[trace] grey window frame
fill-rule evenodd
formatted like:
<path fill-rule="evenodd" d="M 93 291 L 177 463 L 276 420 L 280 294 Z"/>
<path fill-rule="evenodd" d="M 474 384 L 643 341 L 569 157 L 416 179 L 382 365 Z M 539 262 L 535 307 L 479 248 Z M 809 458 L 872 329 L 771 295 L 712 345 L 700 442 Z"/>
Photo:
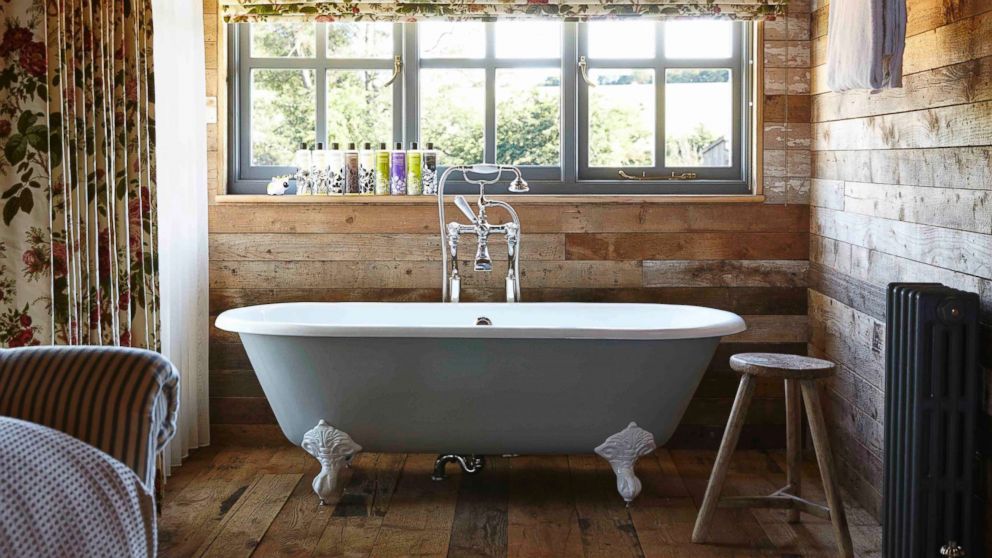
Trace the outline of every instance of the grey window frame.
<path fill-rule="evenodd" d="M 326 23 L 315 23 L 315 57 L 299 58 L 256 58 L 251 55 L 250 24 L 228 24 L 229 40 L 229 120 L 232 124 L 230 129 L 229 164 L 232 170 L 230 184 L 231 193 L 264 193 L 267 181 L 273 176 L 291 174 L 296 171 L 294 167 L 280 166 L 251 166 L 250 161 L 251 137 L 247 131 L 251 129 L 251 110 L 241 108 L 251 106 L 251 71 L 258 69 L 314 70 L 315 76 L 316 111 L 315 116 L 315 141 L 327 144 L 326 129 L 326 102 L 327 88 L 326 79 L 328 70 L 393 70 L 393 58 L 328 58 L 326 51 Z M 401 80 L 397 80 L 393 85 L 393 140 L 401 135 L 403 90 Z M 393 56 L 400 54 L 402 47 L 402 25 L 393 23 Z"/>
<path fill-rule="evenodd" d="M 523 167 L 533 194 L 566 195 L 699 195 L 744 195 L 754 193 L 749 178 L 752 155 L 753 107 L 753 26 L 744 23 L 734 24 L 734 66 L 730 66 L 723 60 L 665 60 L 663 56 L 664 24 L 657 21 L 655 58 L 627 59 L 589 59 L 589 68 L 653 68 L 656 73 L 656 166 L 651 168 L 622 168 L 630 173 L 643 172 L 651 176 L 694 171 L 701 178 L 688 181 L 656 180 L 626 180 L 618 177 L 619 168 L 587 168 L 587 148 L 588 88 L 579 75 L 577 57 L 587 55 L 585 24 L 567 21 L 562 24 L 560 134 L 560 167 Z M 734 97 L 733 166 L 724 168 L 702 167 L 682 168 L 664 167 L 664 69 L 671 68 L 729 68 L 733 71 Z M 393 59 L 327 59 L 325 23 L 317 23 L 315 58 L 251 58 L 248 24 L 228 24 L 229 127 L 228 142 L 229 194 L 263 194 L 269 177 L 293 173 L 294 167 L 254 167 L 244 163 L 250 160 L 250 111 L 241 108 L 250 106 L 250 72 L 254 69 L 314 69 L 316 76 L 316 140 L 326 142 L 326 71 L 335 69 L 392 70 Z M 403 57 L 404 70 L 393 86 L 393 142 L 417 141 L 419 134 L 419 68 L 480 68 L 486 70 L 486 89 L 484 161 L 495 161 L 495 70 L 501 68 L 547 67 L 560 63 L 555 59 L 496 59 L 494 51 L 494 25 L 486 22 L 486 58 L 476 59 L 420 59 L 416 24 L 393 24 L 394 55 Z M 471 193 L 472 187 L 452 180 L 445 193 Z M 505 185 L 489 188 L 494 193 L 505 193 Z"/>
<path fill-rule="evenodd" d="M 744 146 L 744 115 L 748 112 L 744 100 L 747 63 L 743 55 L 746 51 L 744 24 L 733 25 L 732 50 L 731 56 L 726 59 L 670 59 L 665 56 L 665 22 L 654 22 L 655 46 L 654 58 L 598 59 L 588 55 L 588 26 L 581 26 L 578 34 L 579 56 L 586 56 L 589 70 L 606 69 L 645 69 L 654 71 L 655 105 L 654 165 L 649 167 L 589 167 L 588 162 L 588 113 L 589 87 L 583 80 L 580 84 L 577 107 L 578 111 L 578 170 L 580 179 L 597 181 L 615 179 L 621 169 L 634 176 L 643 173 L 649 176 L 669 176 L 673 174 L 696 173 L 702 181 L 712 182 L 744 180 L 743 168 L 747 151 L 734 146 Z M 668 69 L 730 69 L 733 95 L 732 102 L 731 167 L 693 167 L 667 166 L 665 161 L 666 73 Z"/>

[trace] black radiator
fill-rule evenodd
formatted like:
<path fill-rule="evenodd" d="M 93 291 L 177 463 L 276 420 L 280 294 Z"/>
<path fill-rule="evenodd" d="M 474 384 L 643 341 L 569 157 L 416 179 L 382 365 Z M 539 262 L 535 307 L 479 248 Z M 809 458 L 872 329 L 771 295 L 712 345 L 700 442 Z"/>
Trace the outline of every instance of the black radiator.
<path fill-rule="evenodd" d="M 977 295 L 936 284 L 892 283 L 887 290 L 887 323 L 883 540 L 884 555 L 889 558 L 928 558 L 940 556 L 954 544 L 970 558 L 984 556 L 982 522 L 984 504 L 980 489 L 980 458 L 977 444 L 983 383 L 979 361 L 979 299 Z"/>

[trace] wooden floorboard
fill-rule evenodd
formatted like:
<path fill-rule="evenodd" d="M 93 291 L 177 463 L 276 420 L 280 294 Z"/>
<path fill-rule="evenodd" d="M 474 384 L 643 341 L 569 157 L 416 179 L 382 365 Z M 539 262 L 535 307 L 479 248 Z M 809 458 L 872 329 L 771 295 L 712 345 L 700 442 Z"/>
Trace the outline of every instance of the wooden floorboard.
<path fill-rule="evenodd" d="M 661 450 L 640 460 L 635 470 L 643 485 L 641 495 L 629 509 L 616 492 L 614 473 L 604 461 L 594 455 L 491 457 L 482 473 L 468 476 L 449 465 L 449 479 L 439 483 L 430 479 L 434 456 L 419 454 L 359 454 L 341 474 L 337 496 L 321 507 L 309 484 L 320 467 L 298 447 L 261 448 L 231 447 L 197 450 L 166 484 L 164 508 L 160 521 L 160 551 L 162 556 L 344 557 L 357 558 L 406 556 L 467 557 L 626 557 L 666 558 L 834 556 L 835 547 L 829 522 L 804 514 L 800 524 L 787 524 L 784 511 L 719 509 L 712 530 L 712 544 L 694 545 L 689 538 L 715 455 L 713 451 Z M 772 491 L 784 484 L 784 453 L 743 451 L 736 453 L 726 480 L 726 495 L 755 495 Z M 879 557 L 881 529 L 871 515 L 855 505 L 847 505 L 857 556 Z M 823 496 L 815 463 L 807 460 L 803 468 L 804 497 L 821 502 Z"/>
<path fill-rule="evenodd" d="M 484 474 L 464 475 L 461 481 L 448 550 L 448 557 L 477 558 L 494 558 L 507 556 L 507 542 L 509 491 L 509 459 L 501 457 L 487 458 Z"/>

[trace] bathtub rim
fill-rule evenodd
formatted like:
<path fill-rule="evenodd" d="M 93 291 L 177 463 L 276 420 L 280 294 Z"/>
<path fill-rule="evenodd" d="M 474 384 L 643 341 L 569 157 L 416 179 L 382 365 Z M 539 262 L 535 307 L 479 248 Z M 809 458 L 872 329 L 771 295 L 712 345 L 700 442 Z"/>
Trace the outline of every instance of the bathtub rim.
<path fill-rule="evenodd" d="M 555 302 L 513 303 L 524 306 L 539 305 L 544 307 L 594 305 L 657 307 L 675 311 L 681 310 L 702 311 L 713 318 L 707 323 L 690 327 L 642 328 L 617 328 L 568 326 L 564 327 L 499 325 L 481 326 L 470 324 L 455 326 L 422 326 L 371 324 L 319 324 L 284 321 L 260 320 L 256 315 L 260 309 L 283 306 L 322 305 L 330 307 L 337 305 L 443 305 L 456 304 L 463 307 L 476 307 L 481 311 L 484 307 L 502 306 L 508 303 L 445 303 L 369 302 L 287 302 L 249 306 L 227 310 L 216 317 L 215 326 L 222 330 L 244 334 L 311 337 L 390 338 L 445 338 L 558 339 L 664 340 L 721 337 L 742 332 L 747 329 L 745 321 L 738 315 L 728 311 L 701 306 L 646 303 L 603 303 Z"/>

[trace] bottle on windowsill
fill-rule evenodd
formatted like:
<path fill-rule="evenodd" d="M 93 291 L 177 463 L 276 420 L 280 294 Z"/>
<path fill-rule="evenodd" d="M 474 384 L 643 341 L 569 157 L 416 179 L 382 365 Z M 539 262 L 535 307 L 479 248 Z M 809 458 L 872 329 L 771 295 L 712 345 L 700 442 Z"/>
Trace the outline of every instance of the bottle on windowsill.
<path fill-rule="evenodd" d="M 333 142 L 330 149 L 327 154 L 327 173 L 328 179 L 327 184 L 328 190 L 323 193 L 332 195 L 343 194 L 344 190 L 344 155 L 340 148 L 339 143 Z"/>
<path fill-rule="evenodd" d="M 375 195 L 379 195 L 386 196 L 390 195 L 390 169 L 391 153 L 386 143 L 381 141 L 378 149 L 375 154 Z"/>
<path fill-rule="evenodd" d="M 391 195 L 406 195 L 407 164 L 406 153 L 401 142 L 395 142 L 395 148 L 391 153 L 390 175 Z"/>
<path fill-rule="evenodd" d="M 437 195 L 438 183 L 437 169 L 438 157 L 438 152 L 436 151 L 432 142 L 428 142 L 422 156 L 422 173 L 423 195 Z"/>
<path fill-rule="evenodd" d="M 411 142 L 410 148 L 407 152 L 407 180 L 406 191 L 407 195 L 420 195 L 423 193 L 422 176 L 422 155 L 417 142 Z"/>
<path fill-rule="evenodd" d="M 297 186 L 296 195 L 310 195 L 313 193 L 311 176 L 312 168 L 312 150 L 305 142 L 301 142 L 294 158 L 294 163 L 297 169 L 297 171 L 294 176 Z"/>
<path fill-rule="evenodd" d="M 363 195 L 372 195 L 375 190 L 375 153 L 372 149 L 371 143 L 365 142 L 359 154 L 359 193 Z"/>
<path fill-rule="evenodd" d="M 315 148 L 312 153 L 312 166 L 311 174 L 313 178 L 313 185 L 310 192 L 315 195 L 325 195 L 329 192 L 328 159 L 328 152 L 324 148 L 323 142 L 317 142 Z"/>
<path fill-rule="evenodd" d="M 360 194 L 359 182 L 360 180 L 359 167 L 359 154 L 356 148 L 356 144 L 352 142 L 348 144 L 347 150 L 343 152 L 343 185 L 344 183 L 343 193 L 348 194 Z"/>

